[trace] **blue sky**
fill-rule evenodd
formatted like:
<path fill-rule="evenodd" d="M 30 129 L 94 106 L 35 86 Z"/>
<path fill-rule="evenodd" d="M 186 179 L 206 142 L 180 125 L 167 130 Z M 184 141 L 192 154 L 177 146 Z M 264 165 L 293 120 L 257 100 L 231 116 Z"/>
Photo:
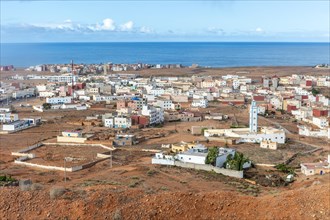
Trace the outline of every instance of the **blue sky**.
<path fill-rule="evenodd" d="M 330 4 L 328 0 L 320 1 L 313 0 L 309 1 L 292 0 L 288 1 L 279 0 L 275 1 L 239 1 L 235 0 L 227 1 L 98 1 L 1 1 L 1 42 L 108 42 L 127 41 L 132 42 L 149 41 L 260 41 L 329 42 L 329 12 Z"/>

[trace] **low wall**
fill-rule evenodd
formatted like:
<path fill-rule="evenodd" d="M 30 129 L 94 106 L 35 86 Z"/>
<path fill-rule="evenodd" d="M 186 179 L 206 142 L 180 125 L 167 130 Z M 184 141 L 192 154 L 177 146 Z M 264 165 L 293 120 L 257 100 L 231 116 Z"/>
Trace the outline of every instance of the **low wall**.
<path fill-rule="evenodd" d="M 213 171 L 217 173 L 220 173 L 224 175 L 239 178 L 243 178 L 243 171 L 239 171 L 227 169 L 215 167 L 211 165 L 196 164 L 190 163 L 184 163 L 179 161 L 175 161 L 173 165 L 186 168 L 199 169 L 197 170 Z"/>
<path fill-rule="evenodd" d="M 88 138 L 78 137 L 71 137 L 61 136 L 57 136 L 57 142 L 67 142 L 71 143 L 69 142 L 78 143 L 84 143 L 87 139 Z"/>
<path fill-rule="evenodd" d="M 27 166 L 44 169 L 51 170 L 65 171 L 69 172 L 73 172 L 90 167 L 96 164 L 97 163 L 105 160 L 111 158 L 111 155 L 106 154 L 102 153 L 97 153 L 97 157 L 101 158 L 99 160 L 88 163 L 78 166 L 64 168 L 64 167 L 53 166 L 43 165 L 33 163 L 25 162 L 26 161 L 30 159 L 35 158 L 35 154 L 24 153 L 30 151 L 44 145 L 54 145 L 63 146 L 67 146 L 94 147 L 100 147 L 110 151 L 112 151 L 116 149 L 113 147 L 109 147 L 102 144 L 84 144 L 78 143 L 80 144 L 74 143 L 37 143 L 37 144 L 30 146 L 29 147 L 24 149 L 17 152 L 12 152 L 12 155 L 20 157 L 14 161 L 14 163 Z"/>
<path fill-rule="evenodd" d="M 97 153 L 97 157 L 100 158 L 109 158 L 113 156 L 107 154 L 101 153 Z"/>
<path fill-rule="evenodd" d="M 174 165 L 174 160 L 160 159 L 156 158 L 152 158 L 152 164 L 168 165 Z"/>
<path fill-rule="evenodd" d="M 35 154 L 23 153 L 16 152 L 12 152 L 11 155 L 16 156 L 23 157 L 27 157 L 29 159 L 35 158 Z"/>
<path fill-rule="evenodd" d="M 111 157 L 106 157 L 108 158 L 103 158 L 96 161 L 84 164 L 81 166 L 83 170 L 84 169 L 85 169 L 93 166 L 97 163 L 101 162 Z"/>
<path fill-rule="evenodd" d="M 42 144 L 47 145 L 52 145 L 67 146 L 78 146 L 83 147 L 88 146 L 95 147 L 99 147 L 112 151 L 117 149 L 113 147 L 109 147 L 102 144 L 85 144 L 69 143 L 56 143 L 46 142 Z"/>
<path fill-rule="evenodd" d="M 14 163 L 18 164 L 23 165 L 39 168 L 51 170 L 55 170 L 71 172 L 77 171 L 83 169 L 82 166 L 69 167 L 67 168 L 54 166 L 50 166 L 37 164 L 26 162 L 15 160 Z"/>
<path fill-rule="evenodd" d="M 18 153 L 24 153 L 30 151 L 39 147 L 43 146 L 43 143 L 37 143 L 37 144 L 30 146 L 24 149 L 18 151 Z"/>
<path fill-rule="evenodd" d="M 199 170 L 212 171 L 228 176 L 239 178 L 243 178 L 243 171 L 239 171 L 228 169 L 221 168 L 215 167 L 211 165 L 198 164 L 190 163 L 186 163 L 178 161 L 164 159 L 152 158 L 152 164 L 167 165 L 173 165 L 185 168 L 195 169 Z"/>

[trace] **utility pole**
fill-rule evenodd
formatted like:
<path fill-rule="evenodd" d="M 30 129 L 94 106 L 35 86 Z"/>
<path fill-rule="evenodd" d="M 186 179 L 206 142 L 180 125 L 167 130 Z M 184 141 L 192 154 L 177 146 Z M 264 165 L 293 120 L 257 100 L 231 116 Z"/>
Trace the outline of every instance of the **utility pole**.
<path fill-rule="evenodd" d="M 64 158 L 64 180 L 66 184 L 67 175 L 66 172 L 66 158 Z"/>
<path fill-rule="evenodd" d="M 110 168 L 112 168 L 112 151 L 110 151 Z"/>

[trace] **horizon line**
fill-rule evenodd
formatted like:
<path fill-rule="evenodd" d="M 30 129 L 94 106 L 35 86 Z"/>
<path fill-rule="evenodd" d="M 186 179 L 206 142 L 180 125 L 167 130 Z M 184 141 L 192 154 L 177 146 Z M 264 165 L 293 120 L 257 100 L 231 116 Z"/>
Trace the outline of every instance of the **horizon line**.
<path fill-rule="evenodd" d="M 51 41 L 49 42 L 0 42 L 0 44 L 33 44 L 52 43 L 326 43 L 330 44 L 330 41 L 80 41 L 71 41 L 73 42 L 67 41 L 62 41 L 64 42 L 58 41 Z"/>

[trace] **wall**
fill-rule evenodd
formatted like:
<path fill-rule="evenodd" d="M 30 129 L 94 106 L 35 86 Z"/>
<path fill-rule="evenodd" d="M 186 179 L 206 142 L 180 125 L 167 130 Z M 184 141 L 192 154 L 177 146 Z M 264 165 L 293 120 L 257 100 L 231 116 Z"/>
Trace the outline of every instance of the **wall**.
<path fill-rule="evenodd" d="M 175 161 L 173 160 L 162 159 L 152 158 L 152 164 L 168 165 L 174 165 Z"/>
<path fill-rule="evenodd" d="M 71 137 L 61 136 L 57 136 L 57 142 L 69 142 L 80 143 L 84 143 L 87 139 L 88 138 L 76 137 Z"/>
<path fill-rule="evenodd" d="M 186 163 L 178 161 L 169 160 L 163 159 L 152 158 L 152 164 L 169 165 L 173 165 L 185 168 L 197 169 L 198 170 L 212 171 L 228 176 L 239 178 L 243 178 L 243 171 L 239 171 L 221 168 L 215 167 L 211 165 L 196 164 L 190 163 Z"/>
<path fill-rule="evenodd" d="M 195 169 L 209 171 L 213 171 L 217 173 L 220 173 L 224 175 L 239 178 L 243 178 L 243 171 L 239 171 L 227 169 L 215 167 L 211 165 L 206 165 L 189 163 L 185 163 L 177 161 L 175 161 L 174 165 L 186 168 L 190 168 Z"/>
<path fill-rule="evenodd" d="M 82 166 L 78 166 L 67 168 L 54 166 L 50 166 L 42 165 L 26 162 L 15 160 L 14 163 L 22 165 L 30 166 L 38 168 L 46 169 L 51 170 L 55 170 L 71 172 L 77 171 L 82 169 Z"/>

